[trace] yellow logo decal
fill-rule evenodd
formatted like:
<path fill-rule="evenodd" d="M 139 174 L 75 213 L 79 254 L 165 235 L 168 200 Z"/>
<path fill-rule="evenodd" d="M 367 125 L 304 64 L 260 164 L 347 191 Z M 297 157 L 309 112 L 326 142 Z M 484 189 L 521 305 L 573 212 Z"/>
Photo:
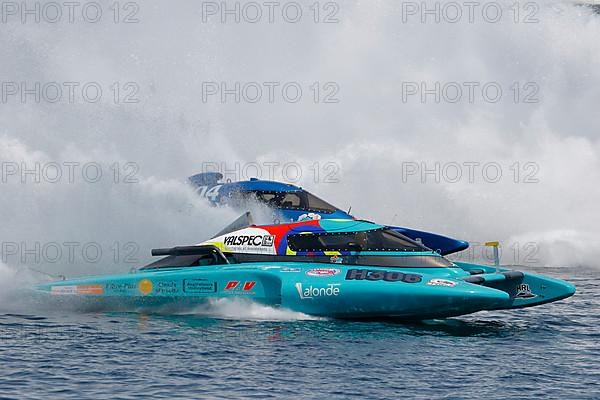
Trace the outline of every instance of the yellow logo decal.
<path fill-rule="evenodd" d="M 152 292 L 153 286 L 152 282 L 151 281 L 147 279 L 144 279 L 140 281 L 138 285 L 139 290 L 142 294 L 146 295 Z"/>

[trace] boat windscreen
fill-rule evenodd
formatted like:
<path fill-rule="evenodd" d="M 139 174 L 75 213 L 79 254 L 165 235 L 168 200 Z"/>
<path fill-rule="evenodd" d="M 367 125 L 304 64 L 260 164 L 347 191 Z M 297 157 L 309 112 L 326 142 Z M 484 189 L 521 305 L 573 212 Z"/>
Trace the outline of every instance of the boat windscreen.
<path fill-rule="evenodd" d="M 230 204 L 243 204 L 244 202 L 255 201 L 262 203 L 272 208 L 294 210 L 318 212 L 327 214 L 335 212 L 337 210 L 334 206 L 304 190 L 289 192 L 261 191 L 249 191 L 241 192 L 231 195 Z"/>
<path fill-rule="evenodd" d="M 317 251 L 428 251 L 429 249 L 397 232 L 387 228 L 380 228 L 375 230 L 354 232 L 331 232 L 288 235 L 288 244 L 291 250 L 296 251 L 304 251 L 308 252 Z"/>

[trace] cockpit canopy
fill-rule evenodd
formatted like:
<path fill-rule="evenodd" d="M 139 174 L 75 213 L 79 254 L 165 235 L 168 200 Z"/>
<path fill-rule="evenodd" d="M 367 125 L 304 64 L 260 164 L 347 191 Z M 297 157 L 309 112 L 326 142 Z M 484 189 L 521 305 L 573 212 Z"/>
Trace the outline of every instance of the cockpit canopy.
<path fill-rule="evenodd" d="M 297 252 L 315 252 L 338 251 L 398 251 L 402 252 L 415 251 L 428 251 L 429 249 L 397 232 L 387 228 L 374 229 L 374 230 L 354 232 L 328 232 L 308 234 L 296 234 L 288 235 L 287 239 L 290 249 Z"/>
<path fill-rule="evenodd" d="M 261 203 L 273 209 L 294 210 L 330 214 L 336 212 L 337 208 L 314 195 L 304 190 L 291 191 L 287 192 L 268 191 L 262 190 L 244 190 L 232 193 L 230 197 L 227 201 L 228 204 L 234 206 L 243 206 L 252 201 Z"/>

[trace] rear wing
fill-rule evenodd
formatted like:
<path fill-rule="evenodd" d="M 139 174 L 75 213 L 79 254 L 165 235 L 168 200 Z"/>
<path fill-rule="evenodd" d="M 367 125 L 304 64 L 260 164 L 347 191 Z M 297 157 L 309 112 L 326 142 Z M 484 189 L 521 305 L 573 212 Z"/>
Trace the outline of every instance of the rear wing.
<path fill-rule="evenodd" d="M 154 256 L 168 256 L 139 269 L 140 271 L 160 268 L 177 267 L 186 267 L 199 265 L 199 260 L 209 258 L 210 265 L 229 264 L 229 261 L 217 246 L 211 245 L 197 245 L 195 246 L 183 246 L 167 248 L 152 249 L 151 254 Z"/>

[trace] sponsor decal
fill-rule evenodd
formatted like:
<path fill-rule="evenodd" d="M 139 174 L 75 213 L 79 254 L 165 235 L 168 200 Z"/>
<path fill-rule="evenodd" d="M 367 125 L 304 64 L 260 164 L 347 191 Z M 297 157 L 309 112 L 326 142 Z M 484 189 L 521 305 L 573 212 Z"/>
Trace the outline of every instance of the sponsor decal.
<path fill-rule="evenodd" d="M 132 290 L 136 290 L 137 286 L 135 282 L 125 282 L 123 283 L 107 283 L 106 286 L 106 290 L 109 291 L 119 293 L 126 293 Z"/>
<path fill-rule="evenodd" d="M 327 284 L 326 287 L 319 287 L 311 285 L 307 287 L 303 287 L 302 283 L 296 283 L 295 286 L 301 299 L 311 299 L 321 297 L 334 297 L 340 295 L 340 284 Z"/>
<path fill-rule="evenodd" d="M 322 215 L 314 213 L 310 212 L 312 213 L 306 213 L 299 216 L 297 220 L 298 222 L 312 220 L 320 220 Z"/>
<path fill-rule="evenodd" d="M 77 290 L 78 294 L 87 295 L 101 295 L 104 293 L 104 289 L 102 285 L 79 285 L 78 287 L 77 285 Z"/>
<path fill-rule="evenodd" d="M 516 290 L 517 288 L 517 292 L 514 298 L 519 299 L 528 299 L 537 297 L 537 295 L 531 292 L 530 288 L 528 284 L 518 284 Z"/>
<path fill-rule="evenodd" d="M 265 235 L 263 237 L 261 245 L 264 246 L 273 246 L 275 236 L 273 235 Z"/>
<path fill-rule="evenodd" d="M 255 228 L 247 228 L 240 231 L 230 233 L 211 240 L 212 243 L 222 243 L 222 246 L 232 251 L 253 253 L 254 254 L 276 254 L 275 243 L 275 236 L 265 229 Z"/>
<path fill-rule="evenodd" d="M 230 281 L 226 284 L 225 289 L 225 291 L 232 291 L 241 293 L 246 294 L 250 294 L 254 292 L 250 292 L 256 284 L 256 282 L 254 281 L 245 281 L 242 285 L 240 281 Z"/>
<path fill-rule="evenodd" d="M 395 271 L 378 270 L 360 269 L 348 269 L 345 279 L 348 280 L 358 280 L 379 281 L 381 280 L 389 282 L 417 283 L 422 281 L 422 276 L 418 274 L 406 273 Z"/>
<path fill-rule="evenodd" d="M 104 289 L 102 285 L 65 285 L 61 286 L 52 286 L 50 292 L 53 295 L 101 295 L 104 293 Z"/>
<path fill-rule="evenodd" d="M 223 242 L 226 246 L 258 246 L 269 247 L 273 245 L 274 241 L 274 235 L 233 235 L 231 236 L 226 236 Z"/>
<path fill-rule="evenodd" d="M 337 255 L 333 255 L 335 256 L 330 257 L 330 262 L 332 263 L 339 264 L 343 263 L 343 258 Z"/>
<path fill-rule="evenodd" d="M 155 292 L 156 294 L 165 295 L 171 295 L 179 293 L 179 288 L 177 283 L 179 283 L 176 281 L 160 281 L 155 284 Z"/>
<path fill-rule="evenodd" d="M 151 281 L 147 279 L 142 279 L 138 284 L 138 290 L 144 295 L 151 293 L 153 289 L 153 285 Z"/>
<path fill-rule="evenodd" d="M 217 293 L 217 282 L 210 282 L 205 279 L 183 279 L 183 292 L 187 293 L 198 294 L 202 294 Z"/>
<path fill-rule="evenodd" d="M 450 280 L 435 278 L 427 282 L 427 285 L 438 286 L 453 287 L 458 283 Z"/>
<path fill-rule="evenodd" d="M 299 272 L 302 270 L 299 268 L 293 268 L 285 267 L 280 269 L 281 272 Z"/>
<path fill-rule="evenodd" d="M 52 286 L 50 291 L 52 295 L 73 295 L 77 294 L 77 286 Z"/>
<path fill-rule="evenodd" d="M 330 277 L 338 274 L 342 271 L 340 269 L 330 268 L 314 268 L 316 269 L 311 269 L 306 271 L 306 275 L 316 277 Z"/>

